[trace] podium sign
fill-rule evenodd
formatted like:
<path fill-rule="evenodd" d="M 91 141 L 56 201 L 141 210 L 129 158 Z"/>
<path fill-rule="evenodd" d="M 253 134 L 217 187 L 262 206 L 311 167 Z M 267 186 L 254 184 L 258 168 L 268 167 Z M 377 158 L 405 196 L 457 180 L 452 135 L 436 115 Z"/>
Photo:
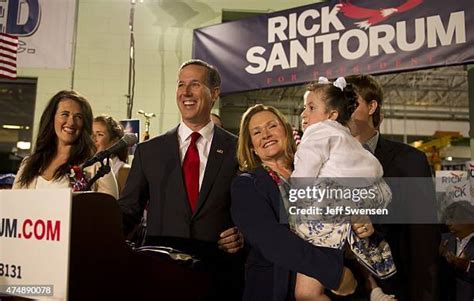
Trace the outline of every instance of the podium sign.
<path fill-rule="evenodd" d="M 68 272 L 71 214 L 71 189 L 66 189 L 38 190 L 0 190 L 0 292 L 27 297 L 49 297 L 66 300 L 67 296 Z"/>

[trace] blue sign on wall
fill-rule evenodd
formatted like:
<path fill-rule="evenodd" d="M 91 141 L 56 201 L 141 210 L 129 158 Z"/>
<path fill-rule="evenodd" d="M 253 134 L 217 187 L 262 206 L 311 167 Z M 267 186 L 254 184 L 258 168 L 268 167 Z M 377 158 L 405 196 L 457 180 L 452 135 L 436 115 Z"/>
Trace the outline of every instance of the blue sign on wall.
<path fill-rule="evenodd" d="M 333 0 L 227 23 L 194 30 L 193 57 L 205 60 L 218 68 L 222 76 L 222 94 L 309 82 L 321 76 L 332 78 L 358 73 L 377 74 L 439 66 L 462 64 L 474 61 L 473 41 L 474 37 L 474 11 L 470 9 L 472 0 L 459 0 L 447 2 L 443 0 L 391 0 L 387 1 L 365 0 Z"/>

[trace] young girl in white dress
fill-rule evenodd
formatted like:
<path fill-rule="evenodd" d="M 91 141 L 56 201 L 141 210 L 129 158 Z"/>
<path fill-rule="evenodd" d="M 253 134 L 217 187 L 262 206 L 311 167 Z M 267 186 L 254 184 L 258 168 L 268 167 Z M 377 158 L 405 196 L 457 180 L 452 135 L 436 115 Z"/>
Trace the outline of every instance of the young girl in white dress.
<path fill-rule="evenodd" d="M 320 189 L 335 188 L 362 188 L 373 189 L 374 193 L 371 198 L 366 198 L 356 203 L 352 200 L 330 199 L 323 200 L 324 207 L 329 206 L 334 208 L 340 205 L 352 203 L 352 207 L 367 208 L 385 208 L 391 200 L 391 193 L 387 184 L 382 180 L 383 172 L 382 167 L 376 158 L 368 151 L 352 136 L 348 126 L 352 114 L 357 106 L 357 96 L 343 78 L 338 78 L 334 83 L 330 83 L 326 78 L 320 78 L 319 82 L 310 84 L 304 96 L 304 104 L 305 108 L 301 115 L 304 133 L 300 144 L 295 155 L 294 168 L 291 178 L 292 186 L 301 188 L 301 182 L 309 183 Z M 378 276 L 388 277 L 394 273 L 395 269 L 388 246 L 381 252 L 375 248 L 376 258 L 373 258 L 374 251 L 366 252 L 370 242 L 358 239 L 351 229 L 351 217 L 342 213 L 334 216 L 308 215 L 298 215 L 289 219 L 290 226 L 295 233 L 315 245 L 333 248 L 343 249 L 347 242 L 356 256 L 370 271 Z M 331 300 L 324 293 L 324 286 L 315 279 L 298 273 L 295 291 L 296 300 Z M 342 282 L 352 283 L 347 290 L 333 293 L 344 295 L 354 291 L 356 283 L 352 274 L 349 269 L 345 268 Z M 318 200 L 312 199 L 305 199 L 300 207 L 318 206 Z M 345 286 L 341 284 L 340 288 Z"/>

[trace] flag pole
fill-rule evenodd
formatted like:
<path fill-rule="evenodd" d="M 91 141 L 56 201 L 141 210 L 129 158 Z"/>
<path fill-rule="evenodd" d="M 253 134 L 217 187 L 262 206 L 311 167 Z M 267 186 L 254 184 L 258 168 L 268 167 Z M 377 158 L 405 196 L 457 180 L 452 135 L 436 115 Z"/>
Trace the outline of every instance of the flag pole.
<path fill-rule="evenodd" d="M 79 0 L 75 0 L 75 7 L 74 28 L 72 46 L 72 60 L 71 65 L 72 63 L 71 77 L 71 81 L 70 85 L 72 91 L 74 88 L 75 74 L 76 54 L 77 42 L 78 26 L 79 6 Z"/>
<path fill-rule="evenodd" d="M 131 0 L 130 12 L 129 21 L 130 36 L 129 57 L 129 63 L 128 86 L 128 94 L 126 95 L 127 99 L 127 118 L 131 120 L 133 105 L 134 98 L 135 78 L 135 60 L 134 25 L 134 17 L 136 0 Z"/>

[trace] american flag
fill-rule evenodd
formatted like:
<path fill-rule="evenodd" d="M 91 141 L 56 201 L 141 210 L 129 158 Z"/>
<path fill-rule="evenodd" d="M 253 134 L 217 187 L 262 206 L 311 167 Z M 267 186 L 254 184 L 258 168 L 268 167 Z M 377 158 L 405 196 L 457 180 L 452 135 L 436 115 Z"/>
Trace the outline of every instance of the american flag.
<path fill-rule="evenodd" d="M 0 77 L 4 77 L 12 79 L 16 79 L 17 63 L 18 38 L 19 37 L 12 36 L 4 33 L 0 33 Z"/>

